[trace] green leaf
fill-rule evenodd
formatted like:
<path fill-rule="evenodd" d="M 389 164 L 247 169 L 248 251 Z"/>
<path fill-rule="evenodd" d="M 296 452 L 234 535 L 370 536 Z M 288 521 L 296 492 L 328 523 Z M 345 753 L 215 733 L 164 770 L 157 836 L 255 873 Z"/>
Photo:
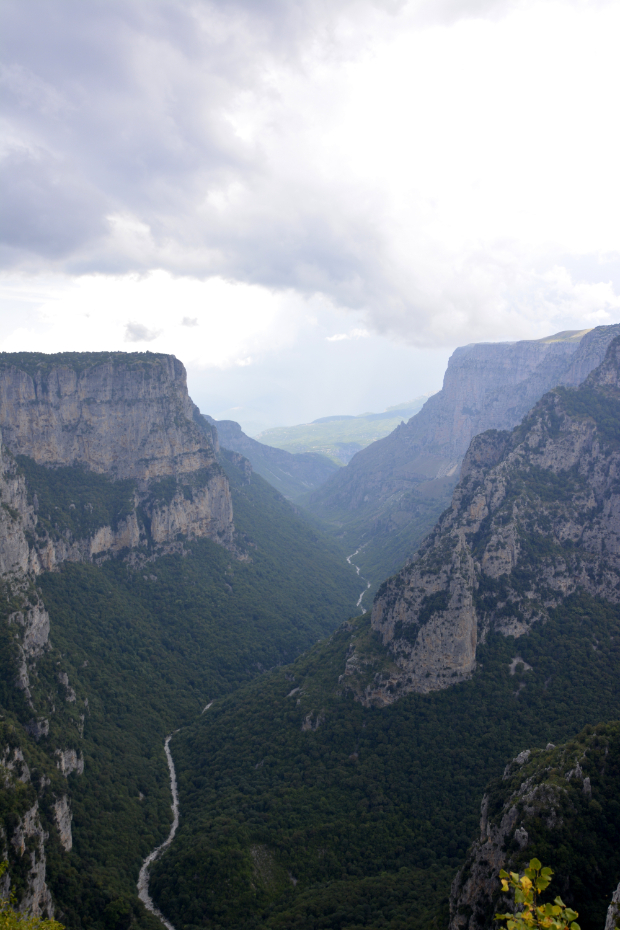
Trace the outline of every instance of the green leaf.
<path fill-rule="evenodd" d="M 530 862 L 530 868 L 536 870 L 540 870 L 542 867 L 541 863 L 537 858 L 533 858 Z"/>

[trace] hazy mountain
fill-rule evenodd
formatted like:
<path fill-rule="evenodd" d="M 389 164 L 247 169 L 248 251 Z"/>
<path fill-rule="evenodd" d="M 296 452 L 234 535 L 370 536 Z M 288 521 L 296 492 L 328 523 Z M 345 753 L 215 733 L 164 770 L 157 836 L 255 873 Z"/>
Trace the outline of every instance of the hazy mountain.
<path fill-rule="evenodd" d="M 204 416 L 204 420 L 216 428 L 221 445 L 225 448 L 241 454 L 251 462 L 253 470 L 260 475 L 290 500 L 296 500 L 302 495 L 319 487 L 338 470 L 338 466 L 325 456 L 310 452 L 291 453 L 255 440 L 245 434 L 237 422 L 226 420 L 217 421 L 209 416 Z"/>
<path fill-rule="evenodd" d="M 375 591 L 381 580 L 402 565 L 424 538 L 449 501 L 458 477 L 461 463 L 472 437 L 487 429 L 512 429 L 540 397 L 556 384 L 579 384 L 602 359 L 608 344 L 620 331 L 618 324 L 579 332 L 565 332 L 539 340 L 510 343 L 474 344 L 457 349 L 449 361 L 442 390 L 428 400 L 420 412 L 385 438 L 371 444 L 302 503 L 327 523 L 350 551 L 360 550 L 355 560 Z"/>
<path fill-rule="evenodd" d="M 408 402 L 391 407 L 380 413 L 367 413 L 356 416 L 328 416 L 317 419 L 311 423 L 289 427 L 272 428 L 255 436 L 262 442 L 293 453 L 301 453 L 314 452 L 326 456 L 339 465 L 346 465 L 356 453 L 373 442 L 389 434 L 402 422 L 408 419 L 420 410 L 430 395 L 425 395 Z"/>

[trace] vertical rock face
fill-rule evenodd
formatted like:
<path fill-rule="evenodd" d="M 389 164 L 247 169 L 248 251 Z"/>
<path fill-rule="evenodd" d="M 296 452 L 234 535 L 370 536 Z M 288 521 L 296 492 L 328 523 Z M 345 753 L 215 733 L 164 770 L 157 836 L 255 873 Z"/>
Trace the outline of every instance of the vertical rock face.
<path fill-rule="evenodd" d="M 175 541 L 178 535 L 212 538 L 230 547 L 234 528 L 229 483 L 216 461 L 217 433 L 198 414 L 187 393 L 185 368 L 175 357 L 165 355 L 110 353 L 82 353 L 50 355 L 24 353 L 0 354 L 0 425 L 4 446 L 2 489 L 4 533 L 0 539 L 0 566 L 4 571 L 51 570 L 64 561 L 83 561 L 150 543 L 161 546 Z M 118 480 L 134 480 L 134 509 L 112 525 L 99 525 L 88 538 L 79 538 L 67 528 L 53 534 L 36 532 L 36 545 L 29 550 L 24 532 L 38 527 L 36 496 L 29 505 L 26 483 L 17 471 L 12 456 L 23 455 L 46 467 L 83 466 L 86 470 Z M 160 482 L 173 480 L 177 485 L 160 494 Z M 140 504 L 147 521 L 140 526 L 135 508 Z"/>
<path fill-rule="evenodd" d="M 23 353 L 1 353 L 0 358 L 0 425 L 6 445 L 14 455 L 28 455 L 40 464 L 51 465 L 83 464 L 91 470 L 123 478 L 148 479 L 197 471 L 214 463 L 214 451 L 206 436 L 193 422 L 193 406 L 188 395 L 184 366 L 173 356 L 151 354 L 99 353 L 65 353 L 47 356 Z"/>
<path fill-rule="evenodd" d="M 428 400 L 421 411 L 387 437 L 374 443 L 360 452 L 312 497 L 316 505 L 333 505 L 354 510 L 373 499 L 385 498 L 414 484 L 455 474 L 473 437 L 488 429 L 512 429 L 547 391 L 559 384 L 578 385 L 603 359 L 608 345 L 620 332 L 620 324 L 576 332 L 565 332 L 540 340 L 492 344 L 474 344 L 456 349 L 449 362 L 442 390 Z"/>
<path fill-rule="evenodd" d="M 14 832 L 11 842 L 18 856 L 26 856 L 30 858 L 30 868 L 28 874 L 27 891 L 19 906 L 19 910 L 23 913 L 34 916 L 53 917 L 53 907 L 51 895 L 46 883 L 46 866 L 45 841 L 48 837 L 41 824 L 39 814 L 38 803 L 36 800 L 34 806 L 23 815 Z"/>
<path fill-rule="evenodd" d="M 53 804 L 54 816 L 59 833 L 61 845 L 67 853 L 72 849 L 72 832 L 71 828 L 72 816 L 68 796 L 64 795 Z"/>
<path fill-rule="evenodd" d="M 469 676 L 475 666 L 477 640 L 491 627 L 505 634 L 520 635 L 578 587 L 617 604 L 620 592 L 620 340 L 615 339 L 601 364 L 578 389 L 560 388 L 546 395 L 512 433 L 488 431 L 472 441 L 451 506 L 410 564 L 382 586 L 373 605 L 372 626 L 380 634 L 400 672 L 397 681 L 384 688 L 383 701 L 389 701 L 406 692 L 442 689 Z"/>
<path fill-rule="evenodd" d="M 614 930 L 620 923 L 620 881 L 618 886 L 613 894 L 611 902 L 609 906 L 604 930 Z"/>

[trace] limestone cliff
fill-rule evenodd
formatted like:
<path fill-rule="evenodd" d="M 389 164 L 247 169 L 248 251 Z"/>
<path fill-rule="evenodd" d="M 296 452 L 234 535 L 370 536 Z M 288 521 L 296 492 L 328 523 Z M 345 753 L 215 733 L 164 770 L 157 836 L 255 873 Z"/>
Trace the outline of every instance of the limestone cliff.
<path fill-rule="evenodd" d="M 37 576 L 68 561 L 95 562 L 119 555 L 135 562 L 182 549 L 185 540 L 204 536 L 234 550 L 231 494 L 228 481 L 217 460 L 217 432 L 205 423 L 188 397 L 184 367 L 171 356 L 109 354 L 0 354 L 0 631 L 3 636 L 5 684 L 13 687 L 0 727 L 0 784 L 5 825 L 1 840 L 11 864 L 6 879 L 16 890 L 20 910 L 32 915 L 53 915 L 52 899 L 46 883 L 46 845 L 55 836 L 64 856 L 72 850 L 70 780 L 84 772 L 84 758 L 79 746 L 88 704 L 86 696 L 71 682 L 61 653 L 54 651 L 50 619 L 37 586 Z M 37 781 L 31 781 L 28 752 L 36 752 Z M 45 661 L 49 672 L 44 686 L 39 673 Z M 50 664 L 56 681 L 49 681 Z"/>
<path fill-rule="evenodd" d="M 570 743 L 556 748 L 549 744 L 545 750 L 525 750 L 507 765 L 502 777 L 491 784 L 482 801 L 479 837 L 470 848 L 466 861 L 453 882 L 450 899 L 450 930 L 482 930 L 493 925 L 493 913 L 511 906 L 509 900 L 500 900 L 500 869 L 521 871 L 531 858 L 537 857 L 556 872 L 550 895 L 561 894 L 566 903 L 577 907 L 583 918 L 578 922 L 603 929 L 607 906 L 617 885 L 620 872 L 620 854 L 616 840 L 620 829 L 620 806 L 616 799 L 620 790 L 620 723 L 611 723 L 588 728 Z"/>
<path fill-rule="evenodd" d="M 188 395 L 185 369 L 175 356 L 148 353 L 61 353 L 53 356 L 36 353 L 0 353 L 0 426 L 5 444 L 14 455 L 27 455 L 38 463 L 50 466 L 84 464 L 88 469 L 122 478 L 145 480 L 189 473 L 210 466 L 214 460 L 214 450 L 193 421 L 193 405 Z"/>
<path fill-rule="evenodd" d="M 602 360 L 609 342 L 620 333 L 620 326 L 614 325 L 588 331 L 560 333 L 545 339 L 510 343 L 474 344 L 456 349 L 449 362 L 442 390 L 428 400 L 421 411 L 388 436 L 366 447 L 310 497 L 309 507 L 345 537 L 351 549 L 366 545 L 358 563 L 370 572 L 377 562 L 386 574 L 402 564 L 425 535 L 447 504 L 458 477 L 461 463 L 473 437 L 487 429 L 511 430 L 547 391 L 559 384 L 579 385 Z"/>
<path fill-rule="evenodd" d="M 492 628 L 518 637 L 578 588 L 617 604 L 620 593 L 620 338 L 613 340 L 601 365 L 577 389 L 559 388 L 547 394 L 512 433 L 490 431 L 475 438 L 470 445 L 451 504 L 424 545 L 407 566 L 382 586 L 373 606 L 372 627 L 380 635 L 397 669 L 391 682 L 366 689 L 365 701 L 389 702 L 407 691 L 425 692 L 445 688 L 469 676 L 475 667 L 477 642 Z"/>
<path fill-rule="evenodd" d="M 176 358 L 167 355 L 111 353 L 63 353 L 55 356 L 31 353 L 0 354 L 0 426 L 5 447 L 3 499 L 7 513 L 19 513 L 21 520 L 5 521 L 7 532 L 0 543 L 0 558 L 9 569 L 10 560 L 35 572 L 53 569 L 64 561 L 84 561 L 147 545 L 164 546 L 174 544 L 178 537 L 208 537 L 231 547 L 234 528 L 229 484 L 217 462 L 217 433 L 206 425 L 197 423 L 197 411 L 187 393 L 185 368 Z M 110 522 L 91 520 L 88 536 L 67 522 L 60 524 L 52 512 L 44 525 L 36 491 L 36 470 L 30 469 L 25 483 L 14 461 L 15 456 L 24 467 L 23 456 L 40 466 L 57 469 L 81 467 L 88 472 L 131 484 L 132 504 Z M 26 557 L 24 532 L 34 531 L 36 542 Z M 93 504 L 83 500 L 81 506 L 92 511 Z"/>

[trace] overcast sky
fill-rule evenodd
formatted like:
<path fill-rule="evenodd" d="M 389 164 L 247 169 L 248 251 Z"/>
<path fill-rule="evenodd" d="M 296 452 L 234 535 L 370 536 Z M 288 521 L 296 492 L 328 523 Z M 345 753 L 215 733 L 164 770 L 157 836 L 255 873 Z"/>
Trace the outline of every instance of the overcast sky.
<path fill-rule="evenodd" d="M 620 123 L 618 119 L 620 4 L 582 0 L 374 0 L 2 0 L 0 7 L 3 181 L 0 220 L 0 350 L 108 350 L 173 351 L 188 367 L 190 392 L 205 413 L 238 419 L 250 432 L 331 414 L 378 410 L 438 388 L 452 348 L 469 342 L 541 337 L 552 332 L 620 321 Z"/>

